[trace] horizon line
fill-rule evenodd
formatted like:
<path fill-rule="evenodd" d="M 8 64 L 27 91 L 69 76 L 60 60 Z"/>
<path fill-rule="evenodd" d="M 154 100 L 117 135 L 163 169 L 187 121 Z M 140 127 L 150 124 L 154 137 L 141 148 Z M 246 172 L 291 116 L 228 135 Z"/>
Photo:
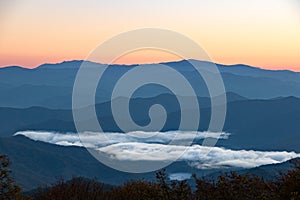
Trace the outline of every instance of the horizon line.
<path fill-rule="evenodd" d="M 175 63 L 192 60 L 197 61 L 204 62 L 208 62 L 213 63 L 217 65 L 220 65 L 228 67 L 232 67 L 240 65 L 244 65 L 243 66 L 257 69 L 261 70 L 270 71 L 287 71 L 296 73 L 300 73 L 300 69 L 297 71 L 289 69 L 269 69 L 261 67 L 255 66 L 249 64 L 239 63 L 232 63 L 230 64 L 220 63 L 212 61 L 203 60 L 191 59 L 182 59 L 180 60 L 173 60 L 157 62 L 137 63 L 117 63 L 109 64 L 110 65 L 121 66 L 125 66 L 129 67 L 137 65 L 147 65 L 156 64 L 171 63 Z M 109 65 L 106 63 L 103 63 L 94 61 L 78 59 L 74 59 L 72 60 L 63 60 L 59 62 L 46 62 L 41 64 L 34 67 L 26 67 L 18 65 L 12 65 L 0 66 L 0 71 L 1 69 L 14 68 L 19 68 L 27 70 L 34 70 L 44 65 L 56 65 L 71 62 L 91 62 L 97 64 Z"/>

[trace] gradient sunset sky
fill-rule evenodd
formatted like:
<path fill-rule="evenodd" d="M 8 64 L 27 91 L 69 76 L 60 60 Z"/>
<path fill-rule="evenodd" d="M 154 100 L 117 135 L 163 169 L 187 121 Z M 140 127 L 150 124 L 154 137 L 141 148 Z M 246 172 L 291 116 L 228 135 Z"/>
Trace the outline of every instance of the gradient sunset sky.
<path fill-rule="evenodd" d="M 85 59 L 92 50 L 104 41 L 119 33 L 134 29 L 147 27 L 164 28 L 179 32 L 191 38 L 204 48 L 213 61 L 218 63 L 231 64 L 241 63 L 269 69 L 288 69 L 300 72 L 300 0 L 294 0 L 179 0 L 85 0 L 75 0 L 71 1 L 53 0 L 0 0 L 0 67 L 14 65 L 32 68 L 44 63 L 55 63 L 67 60 L 74 60 Z M 176 59 L 165 53 L 146 52 L 133 54 L 120 62 L 130 63 L 164 61 Z"/>

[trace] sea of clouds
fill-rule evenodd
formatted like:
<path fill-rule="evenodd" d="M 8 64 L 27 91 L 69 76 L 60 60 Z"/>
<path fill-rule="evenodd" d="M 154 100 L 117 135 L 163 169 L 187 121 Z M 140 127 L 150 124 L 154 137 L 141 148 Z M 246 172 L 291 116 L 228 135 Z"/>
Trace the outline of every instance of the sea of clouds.
<path fill-rule="evenodd" d="M 280 151 L 265 151 L 243 150 L 233 150 L 220 147 L 208 147 L 197 144 L 193 144 L 190 146 L 180 145 L 180 142 L 176 142 L 176 145 L 168 145 L 177 135 L 176 140 L 185 140 L 189 141 L 193 139 L 198 140 L 204 139 L 208 137 L 223 139 L 228 139 L 229 133 L 195 132 L 182 131 L 160 132 L 145 132 L 117 133 L 81 133 L 80 135 L 72 133 L 61 133 L 41 131 L 21 131 L 14 135 L 22 135 L 36 141 L 41 141 L 58 145 L 69 146 L 75 146 L 92 148 L 107 154 L 112 158 L 120 160 L 128 160 L 135 161 L 139 160 L 152 161 L 171 161 L 176 160 L 180 154 L 180 161 L 187 161 L 190 166 L 201 169 L 210 169 L 226 167 L 237 167 L 250 168 L 262 165 L 269 164 L 280 163 L 296 157 L 300 157 L 300 155 L 294 152 Z"/>
<path fill-rule="evenodd" d="M 136 131 L 128 133 L 124 133 L 108 132 L 103 133 L 87 132 L 79 134 L 71 133 L 64 133 L 41 131 L 22 131 L 17 133 L 13 135 L 23 135 L 33 140 L 37 141 L 41 141 L 58 145 L 69 146 L 83 146 L 92 148 L 96 148 L 110 145 L 115 144 L 132 142 L 141 143 L 149 143 L 168 144 L 172 141 L 180 145 L 180 141 L 186 141 L 199 140 L 207 138 L 207 137 L 221 139 L 227 139 L 231 134 L 223 132 L 221 133 L 206 132 L 184 131 L 155 132 L 150 132 Z M 181 140 L 177 143 L 176 140 Z"/>

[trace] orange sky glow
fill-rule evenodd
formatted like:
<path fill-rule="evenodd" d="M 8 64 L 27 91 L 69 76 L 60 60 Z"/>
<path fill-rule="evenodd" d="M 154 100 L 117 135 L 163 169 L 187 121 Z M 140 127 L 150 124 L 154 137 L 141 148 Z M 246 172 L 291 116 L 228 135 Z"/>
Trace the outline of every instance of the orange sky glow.
<path fill-rule="evenodd" d="M 148 27 L 163 28 L 176 31 L 187 36 L 195 41 L 203 48 L 214 62 L 225 64 L 234 64 L 241 63 L 268 69 L 287 69 L 300 72 L 300 4 L 298 0 L 231 0 L 225 1 L 219 0 L 209 1 L 189 0 L 185 1 L 175 0 L 171 1 L 161 0 L 146 1 L 136 0 L 114 0 L 110 1 L 98 0 L 83 1 L 79 0 L 62 2 L 57 0 L 48 1 L 32 0 L 3 0 L 0 4 L 0 67 L 16 65 L 29 68 L 33 68 L 45 63 L 56 63 L 68 60 L 78 60 L 85 59 L 93 49 L 106 40 L 117 34 L 134 29 Z M 115 62 L 124 64 L 161 62 L 182 59 L 167 52 L 145 50 L 122 57 Z"/>

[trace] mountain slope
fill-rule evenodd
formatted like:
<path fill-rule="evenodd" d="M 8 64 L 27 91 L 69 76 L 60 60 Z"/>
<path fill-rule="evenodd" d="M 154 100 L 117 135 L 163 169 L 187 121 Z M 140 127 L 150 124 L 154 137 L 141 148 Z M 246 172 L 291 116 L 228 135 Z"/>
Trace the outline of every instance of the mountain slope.
<path fill-rule="evenodd" d="M 33 69 L 27 69 L 19 67 L 9 67 L 0 69 L 0 99 L 0 107 L 16 107 L 21 108 L 35 106 L 41 106 L 51 108 L 67 109 L 71 108 L 72 91 L 75 78 L 78 70 L 83 61 L 68 61 L 63 63 L 51 64 L 45 64 Z M 223 78 L 225 86 L 227 92 L 232 92 L 247 98 L 266 99 L 281 96 L 285 97 L 290 96 L 300 97 L 300 77 L 299 73 L 290 71 L 283 70 L 279 71 L 265 70 L 244 65 L 225 66 L 217 64 Z M 107 71 L 104 78 L 101 83 L 96 94 L 96 99 L 98 103 L 110 100 L 111 93 L 117 80 L 128 71 L 137 65 L 123 66 L 125 65 L 112 65 Z M 182 73 L 195 88 L 199 97 L 208 97 L 208 91 L 204 82 L 195 71 L 195 70 L 187 61 L 183 60 L 184 61 L 163 63 Z M 147 90 L 140 93 L 139 97 L 149 97 L 149 94 L 156 96 L 162 94 L 166 94 L 167 92 L 154 86 L 149 86 Z M 204 71 L 208 62 L 198 61 L 193 61 L 200 63 Z M 92 66 L 104 67 L 103 65 L 95 63 L 89 62 Z M 24 101 L 19 100 L 25 94 L 29 94 Z"/>
<path fill-rule="evenodd" d="M 89 154 L 85 148 L 77 147 L 68 147 L 55 145 L 47 143 L 34 141 L 22 136 L 14 136 L 16 137 L 0 138 L 0 154 L 4 154 L 8 155 L 12 163 L 11 168 L 13 172 L 13 176 L 19 185 L 26 191 L 49 185 L 61 179 L 68 180 L 74 177 L 83 177 L 92 179 L 96 178 L 100 182 L 112 185 L 119 185 L 123 183 L 134 179 L 155 180 L 155 172 L 139 174 L 126 173 L 114 170 L 102 164 Z M 293 160 L 283 163 L 263 166 L 251 169 L 232 168 L 216 169 L 198 169 L 190 167 L 186 162 L 175 162 L 166 168 L 168 174 L 181 173 L 195 174 L 199 177 L 205 177 L 209 179 L 212 177 L 216 178 L 221 174 L 225 172 L 234 171 L 241 174 L 248 173 L 261 176 L 267 179 L 273 179 L 277 178 L 280 172 L 284 173 L 293 168 Z M 193 180 L 188 181 L 193 184 Z"/>
<path fill-rule="evenodd" d="M 228 103 L 224 131 L 231 134 L 228 140 L 219 140 L 219 144 L 227 148 L 234 149 L 274 150 L 284 150 L 300 152 L 300 148 L 299 144 L 300 138 L 300 129 L 299 125 L 300 113 L 300 99 L 293 97 L 287 97 L 285 98 L 279 98 L 268 100 L 239 100 Z M 41 130 L 59 132 L 76 132 L 71 110 L 56 110 L 37 107 L 33 107 L 25 109 L 5 108 L 0 108 L 0 118 L 1 136 L 10 136 L 18 131 L 33 130 Z M 168 114 L 167 122 L 163 130 L 178 130 L 180 119 L 180 112 L 178 104 L 171 95 L 163 95 L 161 96 L 144 99 L 138 99 L 132 100 L 131 110 L 133 119 L 139 124 L 144 125 L 149 124 L 148 110 L 150 106 L 158 102 L 162 103 L 166 107 Z M 120 131 L 112 116 L 110 106 L 110 101 L 96 106 L 99 121 L 105 131 L 116 132 Z M 210 111 L 209 102 L 206 98 L 202 99 L 201 110 L 200 130 L 207 130 L 210 118 Z"/>
<path fill-rule="evenodd" d="M 33 141 L 22 136 L 14 136 L 16 137 L 2 138 L 0 136 L 0 154 L 4 154 L 8 155 L 12 163 L 12 167 L 13 175 L 17 182 L 25 190 L 31 190 L 41 186 L 41 187 L 55 182 L 62 178 L 66 180 L 79 176 L 92 179 L 96 178 L 101 182 L 113 185 L 119 185 L 127 181 L 134 179 L 138 179 L 155 180 L 155 172 L 139 174 L 121 172 L 108 167 L 99 162 L 87 152 L 86 148 L 76 147 L 66 147 L 40 142 Z M 176 162 L 168 167 L 168 172 L 171 173 L 184 171 L 192 173 L 196 173 L 201 176 L 212 171 L 202 172 L 190 167 L 184 162 Z"/>

